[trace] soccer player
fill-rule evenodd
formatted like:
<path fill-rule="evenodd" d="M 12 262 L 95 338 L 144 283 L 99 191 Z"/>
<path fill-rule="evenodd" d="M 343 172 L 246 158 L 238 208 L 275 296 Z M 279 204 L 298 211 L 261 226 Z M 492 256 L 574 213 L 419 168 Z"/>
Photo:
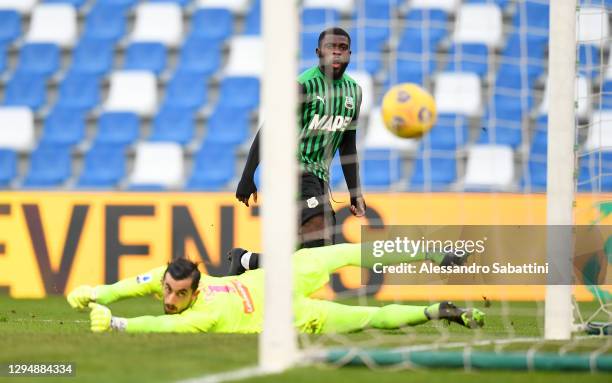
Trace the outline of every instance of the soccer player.
<path fill-rule="evenodd" d="M 68 303 L 75 309 L 90 308 L 91 331 L 98 332 L 115 330 L 133 333 L 150 332 L 181 332 L 256 333 L 262 331 L 263 319 L 263 305 L 264 269 L 248 271 L 239 276 L 215 277 L 200 274 L 195 263 L 182 258 L 147 273 L 109 285 L 78 287 L 68 295 Z M 369 328 L 392 329 L 421 324 L 433 319 L 443 319 L 471 328 L 484 326 L 484 313 L 476 309 L 462 309 L 449 302 L 442 302 L 427 306 L 414 306 L 393 304 L 381 307 L 351 306 L 309 297 L 329 281 L 329 274 L 346 265 L 361 266 L 360 244 L 341 244 L 324 247 L 300 249 L 293 255 L 294 311 L 294 324 L 301 331 L 307 333 L 347 333 Z M 122 318 L 114 316 L 105 305 L 122 299 L 154 294 L 163 298 L 165 315 Z M 449 261 L 420 253 L 409 261 L 431 261 L 441 264 Z M 397 264 L 399 258 L 391 256 L 386 258 Z"/>
<path fill-rule="evenodd" d="M 300 248 L 317 247 L 333 243 L 333 228 L 335 224 L 335 214 L 329 201 L 329 168 L 335 153 L 339 150 L 343 172 L 350 193 L 351 211 L 353 215 L 360 217 L 365 215 L 366 205 L 361 192 L 356 147 L 356 129 L 362 98 L 361 87 L 344 72 L 349 63 L 351 53 L 350 48 L 351 40 L 349 34 L 341 28 L 328 28 L 320 34 L 316 51 L 320 64 L 307 70 L 298 77 L 300 100 L 298 119 L 299 133 L 298 159 L 301 167 L 300 192 L 301 227 L 299 233 Z M 242 176 L 236 191 L 236 198 L 248 207 L 251 194 L 257 203 L 257 191 L 254 179 L 255 171 L 259 163 L 259 131 L 251 147 Z"/>

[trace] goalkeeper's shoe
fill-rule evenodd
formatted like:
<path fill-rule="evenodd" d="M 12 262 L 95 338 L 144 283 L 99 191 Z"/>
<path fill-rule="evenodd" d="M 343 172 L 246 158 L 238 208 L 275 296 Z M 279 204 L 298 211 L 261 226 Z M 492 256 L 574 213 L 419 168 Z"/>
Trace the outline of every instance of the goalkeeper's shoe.
<path fill-rule="evenodd" d="M 243 274 L 246 270 L 242 265 L 241 261 L 242 257 L 247 251 L 247 250 L 240 248 L 232 248 L 227 254 L 230 265 L 227 274 L 228 276 L 237 275 Z"/>
<path fill-rule="evenodd" d="M 485 313 L 475 308 L 468 308 L 466 309 L 457 307 L 456 305 L 449 301 L 445 301 L 430 306 L 425 309 L 426 316 L 430 319 L 435 319 L 444 320 L 457 323 L 465 327 L 472 328 L 479 328 L 484 326 Z"/>

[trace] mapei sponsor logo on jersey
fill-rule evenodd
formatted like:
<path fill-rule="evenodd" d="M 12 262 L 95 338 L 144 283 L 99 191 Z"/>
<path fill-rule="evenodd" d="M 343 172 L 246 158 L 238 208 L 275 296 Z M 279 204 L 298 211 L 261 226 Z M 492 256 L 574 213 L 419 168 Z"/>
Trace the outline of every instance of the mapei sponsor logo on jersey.
<path fill-rule="evenodd" d="M 352 116 L 338 116 L 326 115 L 320 116 L 319 114 L 315 114 L 308 126 L 308 130 L 340 131 L 344 130 L 348 127 L 352 120 Z"/>

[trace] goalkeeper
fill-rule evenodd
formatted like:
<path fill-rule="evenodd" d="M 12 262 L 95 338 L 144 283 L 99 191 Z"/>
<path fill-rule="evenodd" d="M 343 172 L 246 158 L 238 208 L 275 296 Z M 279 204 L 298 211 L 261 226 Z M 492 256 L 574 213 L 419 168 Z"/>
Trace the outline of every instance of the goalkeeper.
<path fill-rule="evenodd" d="M 263 291 L 265 270 L 261 269 L 247 271 L 240 276 L 216 277 L 200 274 L 195 263 L 181 258 L 147 273 L 120 281 L 112 285 L 80 286 L 68 295 L 68 302 L 73 308 L 80 309 L 90 308 L 91 331 L 102 332 L 114 330 L 132 333 L 169 332 L 193 333 L 200 332 L 235 333 L 256 333 L 262 331 L 263 317 Z M 351 306 L 308 297 L 329 281 L 329 274 L 346 265 L 361 266 L 360 244 L 340 244 L 331 246 L 298 250 L 293 256 L 294 310 L 294 324 L 301 331 L 307 333 L 347 333 L 369 328 L 390 329 L 421 324 L 433 319 L 443 319 L 471 328 L 484 326 L 484 313 L 476 309 L 462 309 L 449 302 L 438 303 L 428 306 L 414 306 L 393 304 L 381 307 Z M 107 305 L 118 300 L 145 295 L 156 295 L 163 298 L 165 315 L 122 318 L 113 316 Z M 413 261 L 432 261 L 440 264 L 447 263 L 449 259 L 431 259 L 424 253 L 409 259 Z M 245 252 L 241 248 L 234 252 Z"/>

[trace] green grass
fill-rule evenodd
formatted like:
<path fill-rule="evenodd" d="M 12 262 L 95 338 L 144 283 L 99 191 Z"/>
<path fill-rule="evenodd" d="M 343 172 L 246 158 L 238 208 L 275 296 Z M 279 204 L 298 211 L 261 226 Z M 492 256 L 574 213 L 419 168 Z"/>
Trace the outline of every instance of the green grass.
<path fill-rule="evenodd" d="M 250 335 L 194 334 L 129 334 L 119 333 L 93 334 L 88 330 L 88 314 L 72 311 L 62 297 L 50 297 L 43 300 L 15 300 L 0 294 L 0 364 L 12 362 L 72 362 L 76 364 L 76 378 L 46 378 L 36 379 L 46 382 L 163 382 L 231 370 L 254 365 L 257 357 L 257 337 Z M 453 325 L 448 327 L 433 323 L 397 331 L 370 331 L 338 337 L 312 336 L 300 339 L 303 344 L 334 346 L 346 344 L 370 347 L 407 346 L 422 343 L 426 344 L 470 341 L 476 339 L 503 339 L 512 336 L 539 336 L 542 330 L 542 323 L 538 321 L 537 308 L 533 303 L 509 303 L 510 317 L 501 315 L 504 309 L 495 301 L 491 307 L 483 308 L 481 302 L 475 305 L 488 312 L 487 325 L 482 331 L 476 332 Z M 450 370 L 408 371 L 371 370 L 353 367 L 337 368 L 326 366 L 315 366 L 306 368 L 296 368 L 284 374 L 251 379 L 252 382 L 296 382 L 333 381 L 370 382 L 375 380 L 379 383 L 397 381 L 428 382 L 452 380 L 456 382 L 503 381 L 556 382 L 562 379 L 575 379 L 584 382 L 609 381 L 611 375 L 568 373 L 479 372 L 471 373 Z M 114 314 L 128 317 L 161 312 L 161 303 L 149 297 L 116 303 L 111 306 Z M 606 345 L 606 340 L 596 338 L 579 342 L 573 350 L 588 351 Z M 540 349 L 558 350 L 563 344 L 551 342 L 541 345 Z M 530 344 L 508 346 L 507 350 L 526 349 Z M 597 307 L 592 304 L 581 307 L 584 312 L 593 312 Z M 612 352 L 609 344 L 606 352 Z"/>

